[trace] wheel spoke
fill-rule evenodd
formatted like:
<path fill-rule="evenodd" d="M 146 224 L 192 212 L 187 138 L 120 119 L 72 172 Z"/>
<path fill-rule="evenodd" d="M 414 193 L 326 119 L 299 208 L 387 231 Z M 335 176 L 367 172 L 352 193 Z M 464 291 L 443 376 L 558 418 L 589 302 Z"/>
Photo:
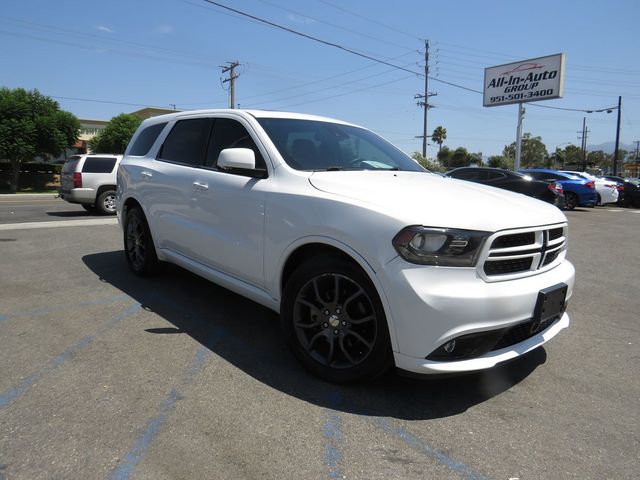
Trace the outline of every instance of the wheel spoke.
<path fill-rule="evenodd" d="M 335 344 L 336 340 L 335 337 L 333 338 L 328 338 L 329 348 L 329 352 L 327 356 L 327 363 L 330 367 L 331 366 L 333 359 L 334 352 L 335 348 Z"/>
<path fill-rule="evenodd" d="M 312 283 L 317 301 L 318 301 L 323 304 L 324 304 L 323 300 L 320 294 L 318 285 L 317 283 L 318 277 L 314 278 Z"/>
<path fill-rule="evenodd" d="M 297 299 L 297 303 L 306 306 L 311 310 L 311 314 L 319 316 L 321 313 L 320 309 L 315 305 L 308 301 L 303 299 Z"/>
<path fill-rule="evenodd" d="M 360 287 L 355 293 L 350 296 L 343 302 L 343 306 L 345 310 L 350 303 L 352 301 L 356 298 L 363 294 L 364 294 L 364 290 Z"/>
<path fill-rule="evenodd" d="M 320 338 L 324 336 L 325 336 L 325 332 L 323 330 L 312 337 L 307 344 L 308 345 L 304 348 L 308 351 L 310 351 L 311 350 L 314 343 Z"/>
<path fill-rule="evenodd" d="M 352 330 L 350 330 L 345 333 L 345 337 L 346 336 L 350 335 L 355 337 L 360 342 L 364 345 L 370 350 L 371 350 L 372 346 L 372 344 L 366 340 L 359 334 Z"/>
<path fill-rule="evenodd" d="M 360 325 L 371 321 L 375 321 L 375 315 L 371 315 L 358 319 L 354 319 L 350 318 L 349 321 L 352 324 L 356 325 Z"/>
<path fill-rule="evenodd" d="M 347 350 L 344 345 L 344 337 L 341 337 L 339 341 L 339 345 L 341 350 L 345 356 L 351 364 L 355 365 L 356 363 L 351 356 Z"/>
<path fill-rule="evenodd" d="M 334 290 L 333 301 L 334 305 L 338 305 L 339 295 L 339 282 L 340 276 L 336 275 L 334 275 Z"/>

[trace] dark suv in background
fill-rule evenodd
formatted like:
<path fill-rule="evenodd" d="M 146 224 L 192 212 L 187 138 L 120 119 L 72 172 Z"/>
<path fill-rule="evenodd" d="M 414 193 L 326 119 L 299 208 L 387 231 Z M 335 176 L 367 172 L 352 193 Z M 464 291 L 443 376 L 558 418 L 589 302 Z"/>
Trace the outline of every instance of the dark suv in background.
<path fill-rule="evenodd" d="M 462 167 L 450 171 L 445 174 L 450 177 L 470 181 L 508 190 L 526 195 L 546 202 L 562 208 L 564 204 L 564 197 L 562 187 L 558 184 L 552 181 L 543 181 L 535 180 L 531 177 L 521 173 L 503 169 L 479 167 Z"/>

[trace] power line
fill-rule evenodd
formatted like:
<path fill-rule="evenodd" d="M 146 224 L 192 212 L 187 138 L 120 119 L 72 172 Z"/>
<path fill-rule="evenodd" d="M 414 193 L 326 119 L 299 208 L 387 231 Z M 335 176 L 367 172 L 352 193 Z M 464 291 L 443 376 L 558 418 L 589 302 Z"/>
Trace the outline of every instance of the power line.
<path fill-rule="evenodd" d="M 383 27 L 411 38 L 415 40 L 425 40 L 418 35 L 414 34 L 401 29 L 399 29 L 374 19 L 369 18 L 358 13 L 347 9 L 341 6 L 337 5 L 325 0 L 318 0 L 319 2 L 338 10 L 377 25 Z"/>
<path fill-rule="evenodd" d="M 389 81 L 367 87 L 343 93 L 321 98 L 293 104 L 289 104 L 280 108 L 284 109 L 296 106 L 298 106 L 321 101 L 329 100 L 351 94 L 373 89 L 378 87 L 383 86 L 405 80 L 412 77 L 412 75 L 409 75 Z"/>
<path fill-rule="evenodd" d="M 370 35 L 339 25 L 300 12 L 277 4 L 267 0 L 257 0 L 263 3 L 274 7 L 300 16 L 331 27 L 358 35 L 365 38 L 396 47 L 406 49 L 410 48 L 402 45 L 401 45 Z"/>
<path fill-rule="evenodd" d="M 397 69 L 416 75 L 420 76 L 420 73 L 414 71 L 371 56 L 343 46 L 336 43 L 325 40 L 319 38 L 284 26 L 256 16 L 219 3 L 213 0 L 203 0 L 206 2 L 235 13 L 260 22 L 270 26 L 293 34 L 325 45 L 333 47 L 363 58 L 374 61 L 378 63 L 393 67 Z"/>

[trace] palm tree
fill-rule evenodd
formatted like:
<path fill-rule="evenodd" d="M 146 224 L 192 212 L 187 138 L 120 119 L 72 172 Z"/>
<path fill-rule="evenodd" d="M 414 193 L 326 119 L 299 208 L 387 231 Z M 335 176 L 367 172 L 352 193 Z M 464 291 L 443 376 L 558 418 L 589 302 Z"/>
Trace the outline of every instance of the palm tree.
<path fill-rule="evenodd" d="M 439 147 L 439 152 L 441 151 L 442 145 L 444 141 L 447 137 L 447 129 L 441 126 L 437 126 L 434 130 L 431 137 L 434 142 L 438 143 Z"/>

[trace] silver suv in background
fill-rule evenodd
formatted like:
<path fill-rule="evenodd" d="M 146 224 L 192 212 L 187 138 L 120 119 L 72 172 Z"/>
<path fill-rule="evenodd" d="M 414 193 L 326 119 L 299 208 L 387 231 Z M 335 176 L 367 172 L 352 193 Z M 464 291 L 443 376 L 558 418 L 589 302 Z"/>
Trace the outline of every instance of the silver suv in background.
<path fill-rule="evenodd" d="M 123 155 L 99 154 L 74 155 L 64 164 L 61 174 L 59 196 L 68 202 L 82 205 L 87 211 L 113 216 L 116 212 L 116 172 Z"/>

